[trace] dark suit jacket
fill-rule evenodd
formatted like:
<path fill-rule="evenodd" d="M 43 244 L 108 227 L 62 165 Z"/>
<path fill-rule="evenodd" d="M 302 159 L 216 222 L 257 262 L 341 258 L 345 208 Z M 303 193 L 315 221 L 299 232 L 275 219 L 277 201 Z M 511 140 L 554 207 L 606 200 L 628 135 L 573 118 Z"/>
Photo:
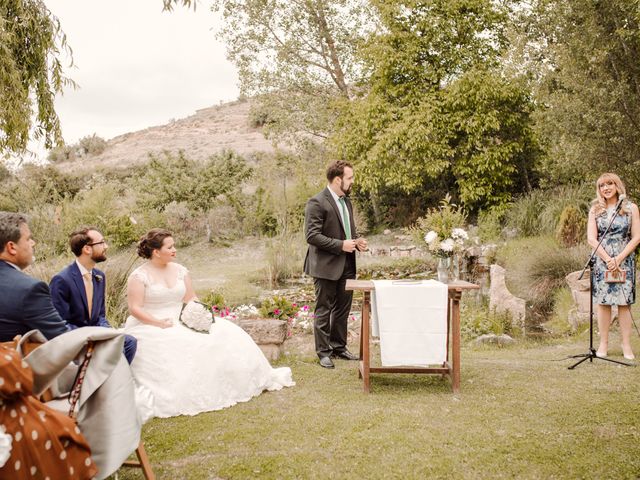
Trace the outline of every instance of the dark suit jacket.
<path fill-rule="evenodd" d="M 80 270 L 75 261 L 53 277 L 50 283 L 52 302 L 62 318 L 68 322 L 71 328 L 90 326 L 96 326 L 111 327 L 106 319 L 105 304 L 105 276 L 103 272 L 94 268 L 92 277 L 93 281 L 93 297 L 91 314 L 89 318 L 86 293 L 83 279 Z"/>
<path fill-rule="evenodd" d="M 22 335 L 31 330 L 39 329 L 48 340 L 68 331 L 69 328 L 53 306 L 49 289 L 46 283 L 29 276 L 5 262 L 0 260 L 0 341 L 10 341 L 17 335 Z"/>
<path fill-rule="evenodd" d="M 305 210 L 305 228 L 306 240 L 309 245 L 304 264 L 305 273 L 315 278 L 320 278 L 332 280 L 339 280 L 344 270 L 345 262 L 350 254 L 355 262 L 355 253 L 348 254 L 342 250 L 342 244 L 346 237 L 341 216 L 333 196 L 327 187 L 308 201 Z M 357 238 L 352 206 L 350 200 L 346 198 L 345 203 L 349 213 L 351 230 L 353 239 Z"/>

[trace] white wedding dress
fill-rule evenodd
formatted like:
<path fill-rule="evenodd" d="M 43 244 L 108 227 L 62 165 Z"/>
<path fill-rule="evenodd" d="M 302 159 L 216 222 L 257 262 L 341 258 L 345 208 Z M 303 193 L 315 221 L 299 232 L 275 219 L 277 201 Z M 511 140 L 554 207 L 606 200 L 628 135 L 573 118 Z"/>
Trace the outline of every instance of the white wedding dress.
<path fill-rule="evenodd" d="M 155 416 L 164 418 L 180 415 L 194 415 L 202 412 L 221 409 L 250 399 L 266 390 L 271 391 L 294 385 L 289 367 L 272 368 L 260 349 L 246 332 L 233 323 L 217 317 L 208 334 L 196 332 L 185 327 L 178 320 L 186 290 L 184 279 L 187 269 L 180 266 L 176 285 L 170 288 L 164 285 L 152 282 L 143 265 L 130 274 L 145 285 L 144 310 L 158 319 L 171 318 L 175 326 L 165 329 L 144 324 L 131 315 L 127 319 L 124 330 L 138 339 L 137 352 L 131 367 L 137 382 L 151 390 L 155 403 L 154 410 Z"/>

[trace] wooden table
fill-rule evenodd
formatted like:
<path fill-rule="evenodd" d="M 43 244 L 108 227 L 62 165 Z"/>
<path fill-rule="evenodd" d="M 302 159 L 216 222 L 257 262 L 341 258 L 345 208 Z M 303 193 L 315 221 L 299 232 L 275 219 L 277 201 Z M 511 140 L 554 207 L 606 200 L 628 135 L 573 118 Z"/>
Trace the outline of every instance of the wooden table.
<path fill-rule="evenodd" d="M 451 378 L 453 393 L 458 393 L 460 389 L 460 345 L 461 341 L 460 326 L 460 298 L 464 290 L 480 289 L 478 285 L 463 281 L 448 282 L 448 301 L 447 317 L 448 329 L 451 333 L 451 362 L 449 362 L 449 338 L 447 334 L 447 357 L 442 367 L 429 368 L 425 367 L 371 367 L 370 350 L 370 330 L 371 293 L 375 288 L 372 280 L 347 280 L 345 290 L 363 291 L 363 296 L 360 338 L 359 365 L 358 369 L 359 377 L 363 379 L 365 393 L 370 393 L 370 373 L 399 373 L 422 374 L 436 374 L 447 375 Z"/>

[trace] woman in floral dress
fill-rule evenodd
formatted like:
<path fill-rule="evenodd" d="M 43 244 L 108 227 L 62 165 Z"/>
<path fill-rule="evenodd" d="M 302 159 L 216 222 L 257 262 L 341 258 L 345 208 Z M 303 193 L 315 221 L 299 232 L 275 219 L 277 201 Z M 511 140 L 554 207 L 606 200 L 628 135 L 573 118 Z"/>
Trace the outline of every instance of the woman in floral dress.
<path fill-rule="evenodd" d="M 632 319 L 630 307 L 635 301 L 635 249 L 640 242 L 640 216 L 637 205 L 627 200 L 623 200 L 620 210 L 613 220 L 609 231 L 598 249 L 593 277 L 594 301 L 597 305 L 598 326 L 600 334 L 600 343 L 596 355 L 600 357 L 606 357 L 608 352 L 608 340 L 611 321 L 611 305 L 617 305 L 622 343 L 622 351 L 625 359 L 631 360 L 635 358 L 630 344 Z M 619 177 L 612 173 L 603 173 L 596 183 L 596 197 L 589 212 L 587 234 L 588 242 L 593 248 L 597 246 L 614 214 L 620 195 L 626 195 L 625 186 Z M 618 283 L 607 282 L 607 276 L 614 274 L 622 274 L 626 275 L 625 281 Z"/>

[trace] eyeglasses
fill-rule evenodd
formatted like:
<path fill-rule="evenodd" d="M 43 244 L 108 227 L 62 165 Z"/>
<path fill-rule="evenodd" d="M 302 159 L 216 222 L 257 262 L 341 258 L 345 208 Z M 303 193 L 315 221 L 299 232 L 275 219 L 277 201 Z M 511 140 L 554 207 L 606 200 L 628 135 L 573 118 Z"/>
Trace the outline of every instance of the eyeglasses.
<path fill-rule="evenodd" d="M 85 244 L 88 246 L 93 246 L 102 244 L 106 244 L 105 240 L 102 240 L 102 241 Z"/>

